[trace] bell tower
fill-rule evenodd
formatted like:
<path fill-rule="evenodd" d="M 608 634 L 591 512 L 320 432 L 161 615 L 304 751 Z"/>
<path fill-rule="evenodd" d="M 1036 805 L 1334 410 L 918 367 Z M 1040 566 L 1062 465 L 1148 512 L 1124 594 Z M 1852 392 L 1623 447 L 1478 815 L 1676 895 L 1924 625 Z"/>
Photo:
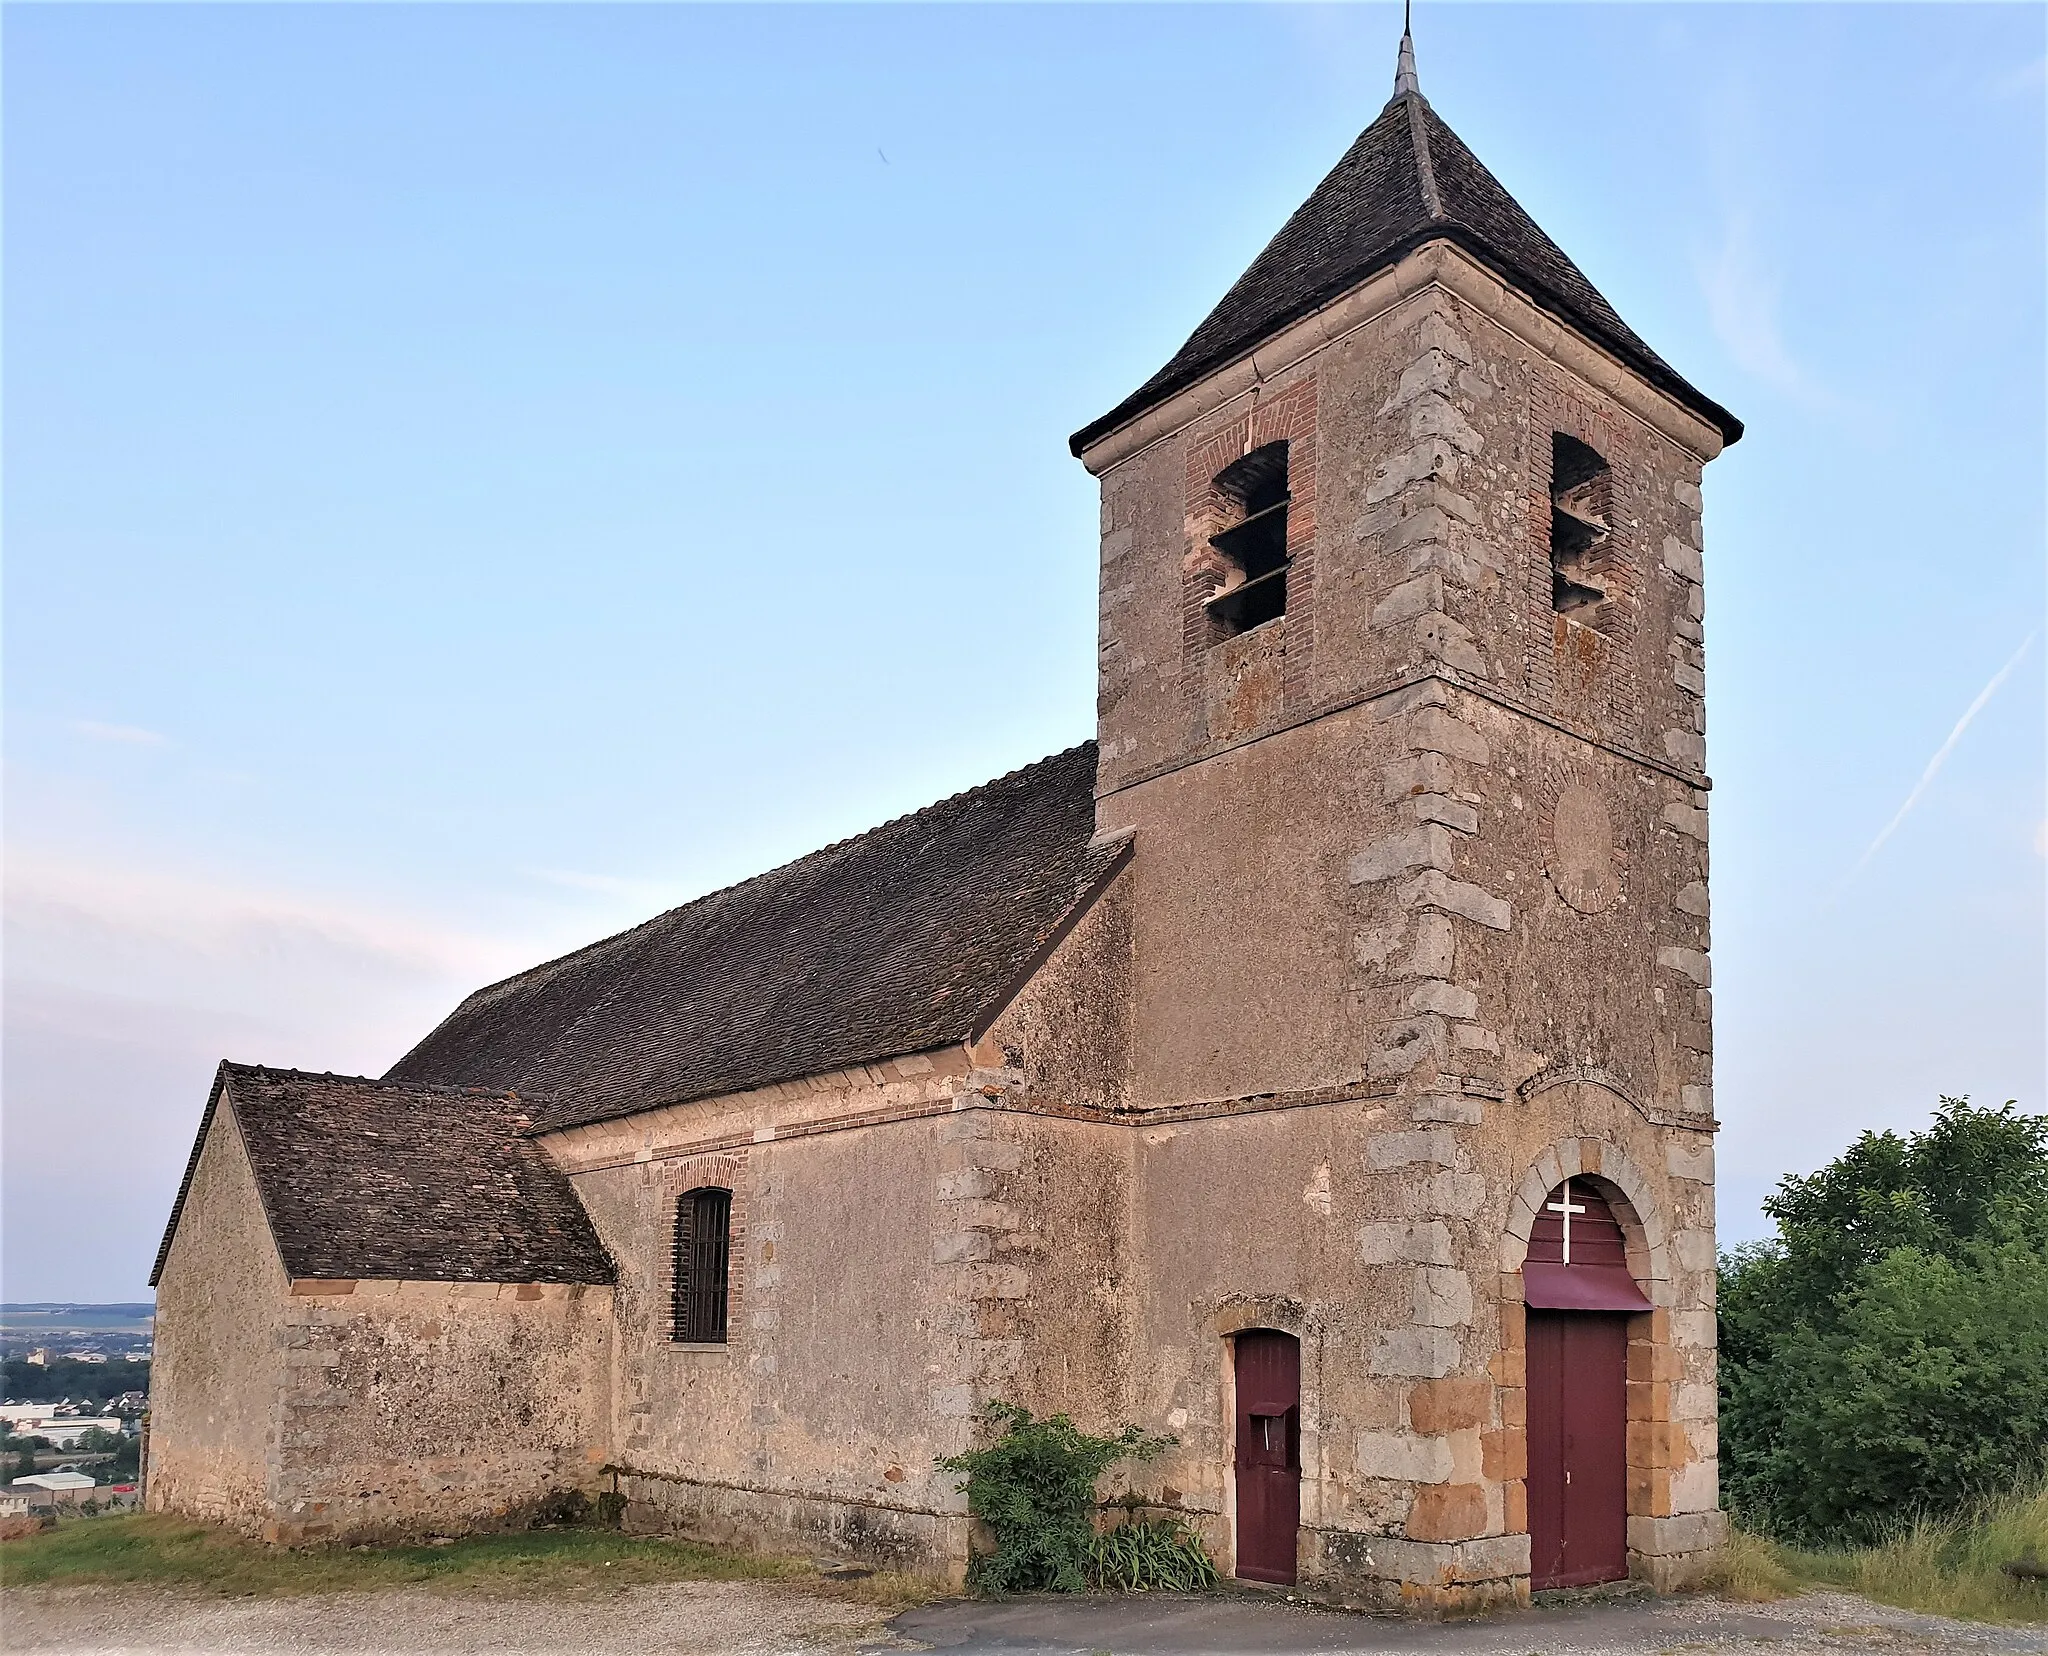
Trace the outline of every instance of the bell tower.
<path fill-rule="evenodd" d="M 1273 1120 L 1274 1209 L 1298 1235 L 1294 1263 L 1269 1266 L 1273 1295 L 1342 1304 L 1347 1380 L 1326 1382 L 1303 1443 L 1303 1532 L 1328 1578 L 1544 1584 L 1546 1564 L 1531 1557 L 1521 1268 L 1536 1214 L 1568 1178 L 1612 1212 L 1646 1309 L 1628 1328 L 1629 1399 L 1628 1568 L 1663 1583 L 1683 1579 L 1714 1535 L 1711 1002 L 1708 959 L 1701 472 L 1742 427 L 1644 344 L 1423 97 L 1405 33 L 1393 97 L 1164 367 L 1071 444 L 1102 488 L 1098 832 L 1134 839 L 1131 1109 L 1164 1120 Z M 1221 1151 L 1196 1174 L 1183 1148 L 1151 1156 L 1146 1177 L 1235 1189 L 1259 1177 Z M 1198 1304 L 1211 1288 L 1155 1257 L 1155 1301 Z"/>

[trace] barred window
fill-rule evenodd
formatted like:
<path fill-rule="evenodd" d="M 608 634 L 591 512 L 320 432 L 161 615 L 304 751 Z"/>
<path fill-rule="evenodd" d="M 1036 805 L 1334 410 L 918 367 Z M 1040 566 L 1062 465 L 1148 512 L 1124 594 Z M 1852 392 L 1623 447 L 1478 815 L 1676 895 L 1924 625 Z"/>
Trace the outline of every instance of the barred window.
<path fill-rule="evenodd" d="M 677 1199 L 673 1251 L 672 1340 L 679 1342 L 726 1343 L 732 1191 L 711 1186 L 686 1192 Z"/>

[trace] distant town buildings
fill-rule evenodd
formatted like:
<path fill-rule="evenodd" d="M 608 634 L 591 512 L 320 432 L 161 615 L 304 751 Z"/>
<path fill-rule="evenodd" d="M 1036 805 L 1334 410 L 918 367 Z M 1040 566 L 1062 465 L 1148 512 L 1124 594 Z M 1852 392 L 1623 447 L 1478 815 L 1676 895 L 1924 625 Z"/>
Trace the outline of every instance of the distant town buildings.
<path fill-rule="evenodd" d="M 13 1480 L 10 1489 L 26 1498 L 29 1510 L 79 1504 L 100 1487 L 90 1475 L 70 1470 L 31 1475 Z"/>
<path fill-rule="evenodd" d="M 93 1428 L 112 1433 L 123 1433 L 128 1422 L 116 1414 L 81 1414 L 76 1405 L 42 1403 L 26 1404 L 0 1403 L 0 1420 L 11 1435 L 44 1437 L 56 1448 L 68 1448 Z M 131 1399 L 141 1394 L 129 1393 Z"/>

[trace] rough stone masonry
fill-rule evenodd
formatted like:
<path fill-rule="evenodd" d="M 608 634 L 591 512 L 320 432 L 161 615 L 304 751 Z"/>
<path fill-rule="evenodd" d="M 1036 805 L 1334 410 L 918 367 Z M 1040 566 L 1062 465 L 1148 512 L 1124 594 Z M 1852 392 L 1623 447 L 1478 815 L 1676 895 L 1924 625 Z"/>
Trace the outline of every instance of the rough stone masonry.
<path fill-rule="evenodd" d="M 513 1522 L 562 1489 L 619 1491 L 630 1523 L 785 1549 L 833 1548 L 958 1578 L 972 1540 L 962 1494 L 938 1461 L 971 1444 L 990 1400 L 1174 1435 L 1166 1456 L 1120 1474 L 1150 1502 L 1192 1522 L 1228 1573 L 1251 1561 L 1252 1512 L 1233 1353 L 1248 1330 L 1296 1341 L 1299 1397 L 1286 1419 L 1293 1580 L 1327 1599 L 1436 1607 L 1524 1598 L 1535 1577 L 1525 1263 L 1556 1192 L 1596 1196 L 1623 1236 L 1628 1316 L 1616 1440 L 1628 1572 L 1664 1588 L 1695 1577 L 1717 1543 L 1712 1064 L 1700 471 L 1741 428 L 1642 343 L 1435 114 L 1406 61 L 1397 95 L 1159 375 L 1072 443 L 1103 491 L 1097 740 L 475 993 L 380 1081 L 223 1065 L 164 1244 L 148 1501 L 297 1541 Z"/>

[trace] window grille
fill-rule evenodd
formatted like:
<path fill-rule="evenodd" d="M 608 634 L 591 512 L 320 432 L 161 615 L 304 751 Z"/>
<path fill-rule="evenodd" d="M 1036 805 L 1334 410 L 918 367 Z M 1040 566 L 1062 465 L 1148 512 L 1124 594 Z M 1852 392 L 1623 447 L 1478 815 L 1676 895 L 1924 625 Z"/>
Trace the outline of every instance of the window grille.
<path fill-rule="evenodd" d="M 674 1233 L 672 1317 L 671 1339 L 678 1342 L 723 1343 L 728 1339 L 727 1319 L 732 1191 L 720 1188 L 699 1188 L 678 1197 Z"/>

